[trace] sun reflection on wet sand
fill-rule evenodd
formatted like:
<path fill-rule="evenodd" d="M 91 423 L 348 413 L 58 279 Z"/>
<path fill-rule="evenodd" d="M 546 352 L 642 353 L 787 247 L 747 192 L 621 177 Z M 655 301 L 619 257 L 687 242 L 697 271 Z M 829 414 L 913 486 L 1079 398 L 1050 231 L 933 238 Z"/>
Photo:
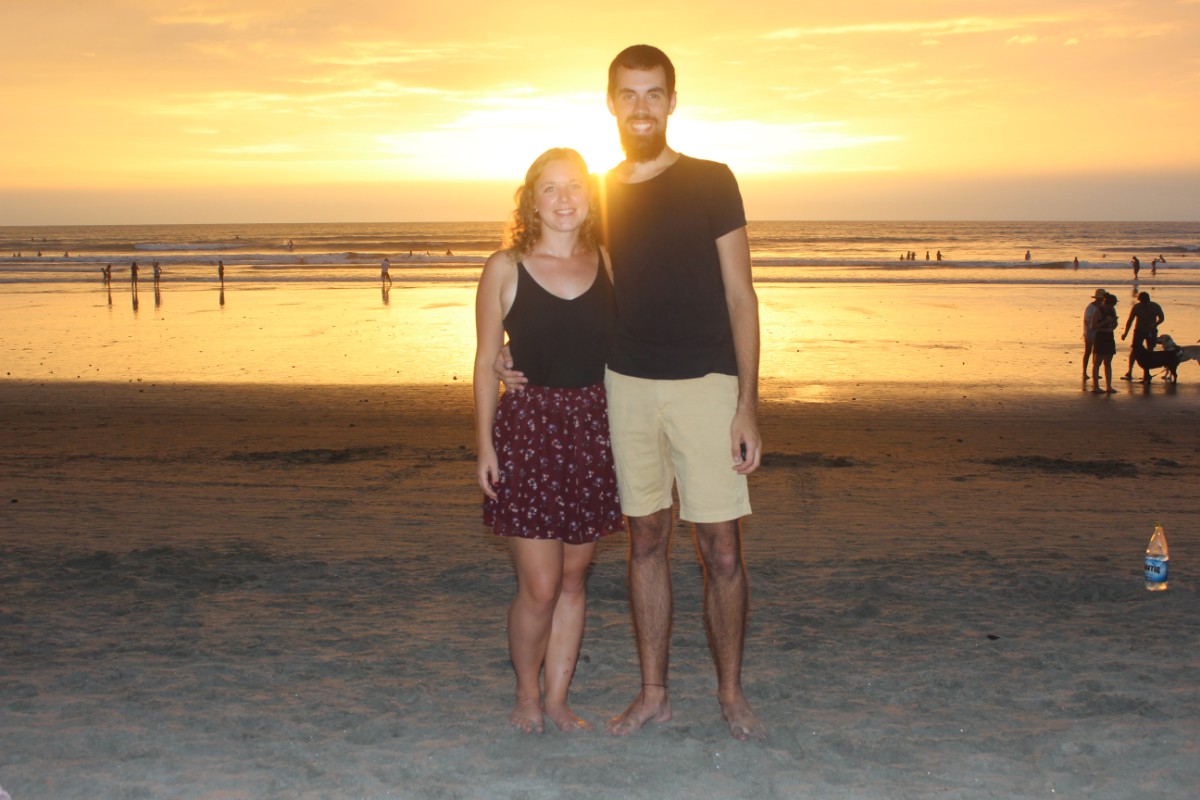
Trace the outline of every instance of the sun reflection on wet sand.
<path fill-rule="evenodd" d="M 129 303 L 109 305 L 106 289 L 28 290 L 0 295 L 0 308 L 7 325 L 3 341 L 4 377 L 23 380 L 340 384 L 442 384 L 470 380 L 474 354 L 473 283 L 397 284 L 387 292 L 360 284 L 293 287 L 226 285 L 223 301 L 218 287 L 164 287 L 149 313 L 131 312 Z M 1075 287 L 887 284 L 883 285 L 758 284 L 762 335 L 762 396 L 767 400 L 819 403 L 835 396 L 827 387 L 851 384 L 924 387 L 972 386 L 987 390 L 1070 390 L 1080 372 L 1080 319 L 1088 298 Z M 1169 314 L 1165 331 L 1184 333 L 1175 339 L 1189 342 L 1200 334 L 1200 289 L 1162 287 L 1154 294 Z M 1182 365 L 1180 392 L 1200 382 L 1196 365 Z M 1123 319 L 1129 304 L 1123 297 L 1118 310 Z"/>

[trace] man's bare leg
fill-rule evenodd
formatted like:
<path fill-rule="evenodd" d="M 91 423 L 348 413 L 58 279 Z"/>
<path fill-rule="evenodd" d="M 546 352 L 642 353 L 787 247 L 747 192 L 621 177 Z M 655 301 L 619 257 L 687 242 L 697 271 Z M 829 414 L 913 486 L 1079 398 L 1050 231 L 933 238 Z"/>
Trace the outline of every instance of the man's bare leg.
<path fill-rule="evenodd" d="M 561 592 L 555 606 L 544 664 L 545 690 L 544 706 L 546 714 L 561 731 L 592 730 L 592 724 L 574 714 L 568 706 L 568 692 L 575 671 L 582 638 L 586 613 L 586 578 L 595 548 L 595 543 L 581 545 L 563 545 L 564 554 Z"/>
<path fill-rule="evenodd" d="M 563 544 L 556 541 L 512 538 L 510 542 L 518 579 L 518 592 L 510 607 L 508 617 L 508 633 L 510 656 L 517 679 L 515 704 L 509 718 L 510 724 L 526 733 L 542 733 L 544 729 L 540 677 L 550 637 L 553 614 L 560 590 L 563 565 Z"/>
<path fill-rule="evenodd" d="M 630 517 L 630 550 L 628 572 L 630 602 L 639 657 L 642 685 L 640 691 L 628 708 L 606 724 L 607 733 L 619 736 L 629 735 L 639 730 L 648 722 L 662 723 L 670 720 L 672 715 L 667 688 L 667 675 L 669 656 L 669 640 L 673 607 L 669 557 L 669 550 L 673 509 L 667 508 L 646 517 Z"/>
<path fill-rule="evenodd" d="M 696 526 L 698 548 L 705 568 L 704 616 L 718 677 L 718 699 L 731 736 L 738 740 L 766 739 L 766 729 L 750 708 L 741 687 L 741 670 L 749 592 L 747 578 L 741 552 L 739 521 L 719 523 L 703 523 Z"/>

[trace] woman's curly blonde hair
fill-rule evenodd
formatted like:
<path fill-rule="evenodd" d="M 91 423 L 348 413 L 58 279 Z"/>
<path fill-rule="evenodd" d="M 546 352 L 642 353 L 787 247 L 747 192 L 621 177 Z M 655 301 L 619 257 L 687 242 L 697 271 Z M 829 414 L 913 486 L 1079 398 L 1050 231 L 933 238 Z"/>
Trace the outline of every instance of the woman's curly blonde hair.
<path fill-rule="evenodd" d="M 589 172 L 585 161 L 577 151 L 569 148 L 553 148 L 541 154 L 528 169 L 524 182 L 515 192 L 514 199 L 516 204 L 507 234 L 508 246 L 518 254 L 528 254 L 540 239 L 542 231 L 541 220 L 537 214 L 534 193 L 535 187 L 545 168 L 551 161 L 562 160 L 575 164 L 588 178 L 589 188 L 589 214 L 580 229 L 580 242 L 590 249 L 595 249 L 597 244 L 596 227 L 599 212 L 595 182 Z"/>

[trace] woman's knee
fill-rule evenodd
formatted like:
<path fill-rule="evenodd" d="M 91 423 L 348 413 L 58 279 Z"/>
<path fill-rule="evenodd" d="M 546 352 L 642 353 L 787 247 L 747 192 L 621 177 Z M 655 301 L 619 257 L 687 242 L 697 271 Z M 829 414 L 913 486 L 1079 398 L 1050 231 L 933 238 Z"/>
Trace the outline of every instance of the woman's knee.
<path fill-rule="evenodd" d="M 561 594 L 578 594 L 584 592 L 588 573 L 591 566 L 595 548 L 594 542 L 589 544 L 568 546 L 565 554 L 561 584 Z"/>
<path fill-rule="evenodd" d="M 528 577 L 521 581 L 519 589 L 519 597 L 531 607 L 541 611 L 552 610 L 556 603 L 563 589 L 563 584 L 561 576 L 537 576 Z"/>

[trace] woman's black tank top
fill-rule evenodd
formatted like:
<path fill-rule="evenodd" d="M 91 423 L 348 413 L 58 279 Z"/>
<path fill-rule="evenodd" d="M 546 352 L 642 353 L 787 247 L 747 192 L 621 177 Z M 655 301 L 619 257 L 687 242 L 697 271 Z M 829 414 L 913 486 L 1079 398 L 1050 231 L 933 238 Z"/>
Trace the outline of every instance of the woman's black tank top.
<path fill-rule="evenodd" d="M 602 382 L 615 318 L 615 304 L 611 282 L 599 256 L 596 277 L 590 288 L 577 298 L 566 300 L 547 291 L 528 272 L 522 263 L 517 264 L 518 278 L 515 300 L 503 322 L 515 368 L 524 373 L 531 385 L 558 388 L 578 388 Z"/>

